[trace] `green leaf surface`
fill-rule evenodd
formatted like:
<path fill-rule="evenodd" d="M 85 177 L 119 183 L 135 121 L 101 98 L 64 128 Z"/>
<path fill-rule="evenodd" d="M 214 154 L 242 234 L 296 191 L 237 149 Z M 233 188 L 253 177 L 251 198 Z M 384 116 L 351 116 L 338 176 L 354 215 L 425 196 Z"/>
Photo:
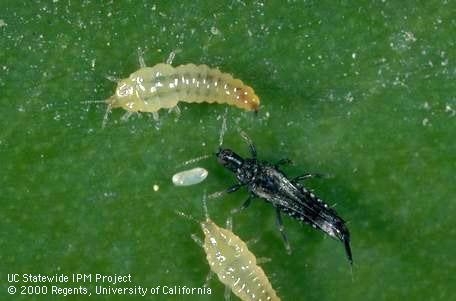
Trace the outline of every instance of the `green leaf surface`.
<path fill-rule="evenodd" d="M 191 233 L 202 235 L 199 225 L 174 213 L 176 209 L 201 220 L 203 194 L 223 190 L 236 182 L 232 174 L 220 166 L 212 155 L 217 150 L 225 105 L 205 104 L 181 104 L 181 116 L 161 110 L 159 125 L 145 112 L 122 122 L 123 109 L 114 109 L 104 130 L 101 126 L 106 104 L 83 103 L 89 100 L 104 100 L 114 93 L 115 84 L 106 79 L 107 75 L 124 78 L 139 68 L 137 49 L 143 49 L 146 63 L 151 66 L 165 61 L 171 51 L 179 50 L 172 64 L 204 64 L 234 75 L 255 89 L 262 102 L 258 115 L 228 106 L 224 145 L 248 157 L 248 150 L 237 129 L 244 129 L 256 143 L 260 158 L 273 162 L 289 157 L 295 164 L 283 169 L 291 176 L 314 171 L 331 176 L 327 179 L 308 180 L 307 185 L 349 222 L 354 259 L 353 272 L 346 260 L 342 244 L 290 218 L 283 218 L 294 253 L 287 255 L 276 227 L 273 207 L 259 199 L 234 218 L 234 232 L 244 240 L 259 239 L 250 249 L 258 256 L 273 259 L 262 266 L 282 300 L 449 300 L 454 297 L 456 233 L 454 218 L 456 211 L 456 21 L 456 4 L 451 1 L 61 1 L 2 1 L 0 16 L 0 230 L 0 300 L 223 300 L 223 285 L 214 277 L 209 283 L 212 295 L 158 295 L 136 296 L 96 295 L 96 286 L 153 288 L 159 286 L 202 287 L 209 267 L 203 250 L 191 240 Z M 231 209 L 238 207 L 247 197 L 245 189 L 208 202 L 210 215 L 217 224 L 223 225 Z M 9 276 L 18 273 L 54 275 L 92 274 L 92 282 L 42 283 L 8 282 Z M 209 178 L 198 186 L 174 187 L 170 179 L 175 172 L 199 165 L 209 170 Z M 95 283 L 94 275 L 131 275 L 131 284 Z M 52 294 L 51 287 L 87 287 L 93 296 Z M 48 286 L 48 294 L 20 294 L 22 286 Z M 206 153 L 211 158 L 182 168 L 181 163 Z M 11 284 L 18 289 L 14 296 L 7 293 Z"/>

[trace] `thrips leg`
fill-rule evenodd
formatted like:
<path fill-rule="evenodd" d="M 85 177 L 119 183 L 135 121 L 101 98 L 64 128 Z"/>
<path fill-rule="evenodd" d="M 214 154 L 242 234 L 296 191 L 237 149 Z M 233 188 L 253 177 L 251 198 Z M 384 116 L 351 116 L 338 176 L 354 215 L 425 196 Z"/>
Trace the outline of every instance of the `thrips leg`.
<path fill-rule="evenodd" d="M 284 165 L 293 164 L 293 161 L 292 160 L 287 158 L 284 158 L 280 160 L 274 165 L 277 167 L 281 165 Z"/>
<path fill-rule="evenodd" d="M 291 247 L 288 240 L 283 224 L 280 212 L 280 209 L 276 207 L 276 222 L 279 232 L 280 232 L 284 242 L 284 245 L 288 254 L 291 254 Z"/>
<path fill-rule="evenodd" d="M 199 245 L 199 246 L 203 248 L 203 242 L 200 237 L 199 238 L 196 234 L 192 233 L 194 234 L 191 234 L 191 238 L 193 239 L 195 243 Z"/>
<path fill-rule="evenodd" d="M 349 262 L 352 267 L 353 265 L 353 260 L 351 248 L 350 244 L 350 240 L 347 236 L 343 238 L 343 241 L 345 249 L 346 254 Z"/>
<path fill-rule="evenodd" d="M 227 193 L 231 193 L 236 191 L 242 187 L 246 185 L 247 184 L 236 184 L 223 191 L 216 192 L 209 195 L 208 198 L 211 199 L 220 197 L 225 194 Z"/>
<path fill-rule="evenodd" d="M 296 177 L 292 179 L 292 182 L 297 182 L 308 179 L 313 178 L 324 178 L 325 176 L 325 175 L 318 173 L 307 173 Z"/>
<path fill-rule="evenodd" d="M 226 193 L 230 193 L 234 192 L 238 190 L 242 187 L 246 185 L 244 184 L 236 184 L 230 187 L 226 190 Z"/>
<path fill-rule="evenodd" d="M 250 195 L 249 196 L 246 201 L 245 201 L 241 207 L 232 209 L 230 213 L 233 215 L 234 214 L 236 214 L 242 211 L 247 208 L 250 204 L 252 199 L 254 198 L 252 197 L 254 196 Z"/>

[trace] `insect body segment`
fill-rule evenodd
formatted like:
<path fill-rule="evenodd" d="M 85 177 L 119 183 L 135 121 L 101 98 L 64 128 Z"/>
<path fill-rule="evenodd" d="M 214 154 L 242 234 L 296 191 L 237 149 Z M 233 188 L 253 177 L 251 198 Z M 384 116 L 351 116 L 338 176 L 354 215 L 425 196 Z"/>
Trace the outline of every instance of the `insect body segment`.
<path fill-rule="evenodd" d="M 257 160 L 255 147 L 250 143 L 252 158 L 245 159 L 229 149 L 222 149 L 216 154 L 219 163 L 234 173 L 239 183 L 226 191 L 230 192 L 235 191 L 244 186 L 249 190 L 250 196 L 239 210 L 246 208 L 253 197 L 261 198 L 270 203 L 276 208 L 278 225 L 284 239 L 287 249 L 289 249 L 288 241 L 282 226 L 280 214 L 284 213 L 294 218 L 311 225 L 332 237 L 343 241 L 348 260 L 352 265 L 352 256 L 350 244 L 350 235 L 343 219 L 338 216 L 336 212 L 320 199 L 297 182 L 299 180 L 315 176 L 310 174 L 290 180 L 283 172 L 279 170 L 278 164 L 271 164 L 267 162 Z M 288 161 L 281 161 L 280 165 Z"/>
<path fill-rule="evenodd" d="M 245 242 L 231 231 L 220 227 L 211 220 L 206 214 L 206 219 L 200 223 L 204 236 L 203 246 L 211 271 L 217 274 L 220 281 L 242 300 L 246 301 L 270 300 L 268 301 L 280 300 L 261 267 L 257 265 L 257 260 L 254 255 L 248 248 Z"/>
<path fill-rule="evenodd" d="M 259 106 L 259 99 L 251 87 L 247 86 L 240 79 L 235 79 L 229 74 L 220 72 L 218 69 L 212 69 L 205 65 L 200 65 L 188 64 L 175 67 L 168 64 L 161 63 L 151 67 L 144 67 L 131 74 L 128 78 L 119 81 L 115 94 L 105 101 L 112 108 L 120 107 L 129 112 L 156 112 L 163 108 L 172 108 L 176 106 L 179 101 L 191 103 L 196 102 L 221 103 L 226 103 L 247 110 L 258 110 Z"/>

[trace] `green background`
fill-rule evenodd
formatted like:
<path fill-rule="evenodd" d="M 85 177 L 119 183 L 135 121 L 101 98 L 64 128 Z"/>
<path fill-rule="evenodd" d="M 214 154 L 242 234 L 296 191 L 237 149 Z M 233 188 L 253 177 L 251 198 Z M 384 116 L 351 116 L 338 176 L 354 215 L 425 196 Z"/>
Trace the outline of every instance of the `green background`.
<path fill-rule="evenodd" d="M 293 159 L 295 164 L 283 169 L 291 176 L 310 171 L 330 175 L 329 179 L 308 181 L 308 186 L 331 205 L 349 222 L 355 264 L 352 273 L 341 243 L 287 217 L 283 219 L 294 253 L 287 256 L 275 225 L 274 213 L 270 205 L 257 199 L 249 209 L 235 217 L 234 231 L 244 240 L 259 239 L 251 248 L 257 257 L 269 257 L 273 261 L 261 265 L 283 300 L 449 300 L 454 297 L 456 233 L 455 227 L 456 107 L 456 4 L 451 1 L 221 1 L 216 4 L 206 1 L 98 1 L 2 1 L 0 16 L 0 284 L 1 300 L 63 300 L 64 296 L 8 296 L 7 273 L 67 274 L 77 273 L 132 274 L 133 285 L 152 287 L 159 285 L 202 287 L 208 268 L 204 253 L 190 238 L 190 233 L 202 234 L 197 224 L 174 214 L 174 209 L 202 218 L 201 200 L 205 190 L 210 194 L 234 184 L 234 177 L 212 158 L 187 167 L 199 165 L 209 170 L 209 178 L 200 185 L 184 188 L 172 186 L 171 176 L 182 168 L 179 164 L 217 149 L 222 116 L 227 106 L 203 104 L 181 104 L 181 117 L 162 111 L 159 125 L 147 114 L 136 115 L 121 123 L 122 109 L 113 110 L 105 129 L 100 128 L 105 104 L 86 104 L 82 101 L 107 99 L 114 92 L 115 84 L 104 78 L 108 75 L 126 77 L 138 68 L 137 48 L 142 48 L 148 66 L 165 61 L 171 50 L 180 50 L 172 64 L 203 63 L 234 75 L 253 87 L 262 100 L 259 116 L 229 107 L 224 145 L 247 157 L 248 151 L 236 128 L 244 129 L 256 143 L 260 158 L 273 162 L 285 157 Z M 241 204 L 248 194 L 245 190 L 208 202 L 211 217 L 222 226 L 230 210 Z M 223 300 L 223 287 L 215 277 L 210 283 L 212 296 L 147 296 L 146 300 Z M 145 300 L 141 297 L 91 296 L 88 300 Z M 82 300 L 81 296 L 70 296 L 64 300 Z"/>

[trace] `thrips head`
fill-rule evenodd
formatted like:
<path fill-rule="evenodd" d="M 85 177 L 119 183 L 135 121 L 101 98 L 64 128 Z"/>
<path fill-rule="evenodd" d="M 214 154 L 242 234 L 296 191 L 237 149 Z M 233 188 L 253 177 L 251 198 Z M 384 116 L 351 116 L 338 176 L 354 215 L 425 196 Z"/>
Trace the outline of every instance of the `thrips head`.
<path fill-rule="evenodd" d="M 219 149 L 219 150 L 216 154 L 219 163 L 228 169 L 234 172 L 241 167 L 244 161 L 241 157 L 229 149 Z"/>

